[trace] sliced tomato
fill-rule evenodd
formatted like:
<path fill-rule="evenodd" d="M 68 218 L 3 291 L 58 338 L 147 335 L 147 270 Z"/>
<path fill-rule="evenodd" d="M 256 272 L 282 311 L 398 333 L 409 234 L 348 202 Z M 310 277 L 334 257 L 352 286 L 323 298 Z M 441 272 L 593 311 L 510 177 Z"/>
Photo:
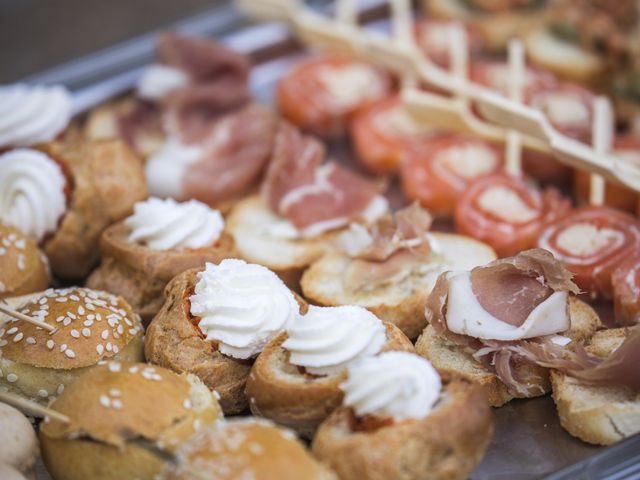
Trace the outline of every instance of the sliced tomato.
<path fill-rule="evenodd" d="M 411 200 L 417 200 L 435 216 L 452 216 L 458 200 L 473 180 L 500 172 L 504 165 L 503 149 L 478 138 L 455 134 L 442 134 L 414 149 L 408 159 L 401 167 L 400 176 L 404 192 Z"/>
<path fill-rule="evenodd" d="M 612 207 L 631 212 L 635 212 L 638 200 L 638 193 L 630 189 L 620 185 L 607 182 L 605 190 L 605 204 Z M 624 135 L 616 138 L 614 145 L 615 154 L 624 161 L 629 162 L 640 169 L 640 137 L 636 135 Z M 583 171 L 577 169 L 574 178 L 574 194 L 579 201 L 584 203 L 588 202 L 590 183 L 590 173 Z"/>
<path fill-rule="evenodd" d="M 280 80 L 277 87 L 277 100 L 280 111 L 291 122 L 303 129 L 324 137 L 336 137 L 344 134 L 348 123 L 356 113 L 387 97 L 391 92 L 393 83 L 389 74 L 366 63 L 341 55 L 332 55 L 318 56 L 297 65 Z"/>
<path fill-rule="evenodd" d="M 441 19 L 420 19 L 415 24 L 415 33 L 417 44 L 425 55 L 434 63 L 444 68 L 449 68 L 450 42 L 450 28 L 455 25 L 461 25 L 466 33 L 467 47 L 471 55 L 475 55 L 481 51 L 484 45 L 484 41 L 482 35 L 471 25 L 453 21 L 449 21 Z"/>
<path fill-rule="evenodd" d="M 618 325 L 632 325 L 640 323 L 640 252 L 634 255 L 621 264 L 612 274 L 612 286 L 613 290 L 615 318 Z"/>
<path fill-rule="evenodd" d="M 496 174 L 473 181 L 459 199 L 455 211 L 455 223 L 459 232 L 476 238 L 492 246 L 500 256 L 510 256 L 534 246 L 543 227 L 566 214 L 570 209 L 570 204 L 556 189 L 549 189 L 542 192 L 521 178 L 503 174 Z"/>
<path fill-rule="evenodd" d="M 619 210 L 608 207 L 587 206 L 577 209 L 561 219 L 549 225 L 542 231 L 538 240 L 538 246 L 548 250 L 565 263 L 566 267 L 574 273 L 574 280 L 579 287 L 594 298 L 599 297 L 612 298 L 612 272 L 640 248 L 640 223 L 632 216 Z"/>
<path fill-rule="evenodd" d="M 400 100 L 397 96 L 393 96 L 359 113 L 354 119 L 351 125 L 351 138 L 359 161 L 370 171 L 383 174 L 395 172 L 399 166 L 408 156 L 415 145 L 420 146 L 423 142 L 427 142 L 437 133 L 434 129 L 414 121 L 403 108 Z"/>

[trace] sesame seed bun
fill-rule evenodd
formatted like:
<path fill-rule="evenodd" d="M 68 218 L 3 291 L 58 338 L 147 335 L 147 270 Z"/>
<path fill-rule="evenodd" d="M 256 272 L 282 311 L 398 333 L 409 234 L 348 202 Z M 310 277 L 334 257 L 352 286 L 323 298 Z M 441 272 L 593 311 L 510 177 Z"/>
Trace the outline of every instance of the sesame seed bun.
<path fill-rule="evenodd" d="M 109 359 L 135 361 L 143 360 L 143 329 L 139 319 L 123 299 L 106 293 L 82 288 L 73 288 L 61 290 L 49 290 L 23 304 L 18 311 L 57 327 L 53 333 L 29 323 L 4 316 L 0 318 L 9 321 L 0 327 L 0 386 L 18 394 L 45 404 L 88 368 L 100 361 Z"/>
<path fill-rule="evenodd" d="M 167 464 L 166 468 L 160 478 L 164 480 L 191 480 L 202 479 L 233 480 L 243 478 L 250 478 L 254 480 L 297 480 L 301 479 L 314 480 L 329 480 L 338 478 L 329 469 L 315 460 L 291 431 L 279 428 L 264 420 L 245 418 L 222 422 L 211 428 L 204 429 L 198 434 L 183 444 L 177 451 L 176 462 Z"/>
<path fill-rule="evenodd" d="M 70 418 L 70 423 L 66 424 L 52 419 L 43 423 L 40 430 L 41 446 L 45 465 L 55 480 L 113 479 L 153 479 L 162 469 L 167 458 L 171 457 L 177 446 L 196 433 L 199 428 L 214 424 L 221 418 L 221 411 L 216 398 L 197 377 L 190 375 L 178 375 L 165 369 L 141 363 L 117 362 L 106 362 L 91 369 L 82 375 L 73 383 L 50 406 Z"/>
<path fill-rule="evenodd" d="M 22 295 L 43 290 L 48 287 L 50 279 L 48 262 L 44 254 L 39 250 L 35 241 L 16 228 L 11 226 L 0 224 L 0 298 Z"/>

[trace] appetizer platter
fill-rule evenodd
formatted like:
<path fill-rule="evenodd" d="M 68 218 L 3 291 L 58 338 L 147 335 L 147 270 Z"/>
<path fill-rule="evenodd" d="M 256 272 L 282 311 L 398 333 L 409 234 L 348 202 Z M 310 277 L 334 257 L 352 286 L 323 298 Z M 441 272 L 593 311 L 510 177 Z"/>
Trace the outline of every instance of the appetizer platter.
<path fill-rule="evenodd" d="M 639 476 L 640 382 L 637 366 L 640 351 L 640 127 L 631 88 L 612 99 L 607 73 L 623 80 L 629 72 L 583 43 L 569 46 L 554 33 L 570 2 L 426 0 L 304 2 L 293 0 L 241 1 L 0 90 L 0 438 L 0 471 L 0 478 L 331 479 L 574 478 L 580 473 L 598 478 Z M 624 30 L 606 46 L 618 55 L 633 58 L 635 33 Z M 621 22 L 618 10 L 605 15 L 599 21 Z M 586 18 L 574 15 L 566 21 L 581 27 Z M 585 38 L 593 42 L 598 32 L 586 28 Z"/>

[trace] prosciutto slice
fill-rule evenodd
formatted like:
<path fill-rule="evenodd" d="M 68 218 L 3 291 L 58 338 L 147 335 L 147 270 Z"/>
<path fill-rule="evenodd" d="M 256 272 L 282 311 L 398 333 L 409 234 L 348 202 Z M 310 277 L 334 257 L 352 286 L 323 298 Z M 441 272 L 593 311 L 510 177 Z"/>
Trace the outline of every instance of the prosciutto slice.
<path fill-rule="evenodd" d="M 575 293 L 579 292 L 576 286 L 571 280 L 571 274 L 548 252 L 538 249 L 533 249 L 521 253 L 517 256 L 494 261 L 483 267 L 477 267 L 471 271 L 472 289 L 482 307 L 497 318 L 511 325 L 519 326 L 524 322 L 534 308 L 555 292 L 565 291 Z M 427 301 L 426 317 L 437 333 L 471 354 L 491 371 L 496 374 L 512 393 L 519 395 L 528 395 L 532 386 L 537 384 L 534 379 L 519 377 L 515 367 L 520 362 L 536 363 L 546 357 L 541 357 L 542 353 L 547 354 L 548 358 L 560 358 L 565 349 L 558 347 L 545 338 L 513 341 L 502 341 L 481 339 L 455 333 L 449 330 L 447 325 L 448 279 L 446 272 L 441 274 Z"/>
<path fill-rule="evenodd" d="M 616 324 L 623 326 L 632 325 L 640 323 L 640 253 L 636 253 L 624 263 L 615 270 L 612 276 L 615 318 Z"/>
<path fill-rule="evenodd" d="M 203 150 L 200 160 L 187 168 L 183 181 L 183 190 L 189 194 L 189 198 L 195 198 L 210 204 L 216 204 L 236 198 L 246 193 L 257 185 L 262 178 L 271 154 L 277 122 L 275 115 L 270 111 L 256 104 L 252 104 L 238 111 L 222 117 L 210 127 L 199 143 Z"/>
<path fill-rule="evenodd" d="M 333 162 L 321 164 L 324 156 L 324 149 L 315 139 L 304 136 L 294 126 L 282 121 L 277 133 L 272 157 L 262 189 L 263 198 L 273 210 L 290 221 L 297 229 L 303 229 L 312 225 L 327 222 L 346 222 L 358 219 L 380 190 L 377 184 Z"/>

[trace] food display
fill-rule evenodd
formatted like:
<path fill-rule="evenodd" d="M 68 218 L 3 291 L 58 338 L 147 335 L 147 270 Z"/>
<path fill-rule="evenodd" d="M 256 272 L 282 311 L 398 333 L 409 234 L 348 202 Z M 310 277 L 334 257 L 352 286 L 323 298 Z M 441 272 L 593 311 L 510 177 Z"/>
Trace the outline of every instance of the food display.
<path fill-rule="evenodd" d="M 392 30 L 361 28 L 353 3 L 338 0 L 336 16 L 321 15 L 299 1 L 238 1 L 247 13 L 287 21 L 303 44 L 287 41 L 248 52 L 241 44 L 165 31 L 155 39 L 153 59 L 123 93 L 77 113 L 73 93 L 64 87 L 18 84 L 0 87 L 0 445 L 0 478 L 23 480 L 45 472 L 54 480 L 107 479 L 405 480 L 485 478 L 505 447 L 505 414 L 511 431 L 559 450 L 611 445 L 640 433 L 640 219 L 640 133 L 632 118 L 635 107 L 613 112 L 604 95 L 635 70 L 634 31 L 625 15 L 640 15 L 637 7 L 604 12 L 598 0 L 578 1 L 603 27 L 562 35 L 590 22 L 565 1 L 427 0 L 418 12 L 398 0 L 379 19 Z M 545 475 L 570 463 L 568 459 L 538 466 Z M 556 426 L 555 437 L 537 438 L 547 425 Z M 613 60 L 589 44 L 602 40 Z M 562 24 L 559 12 L 574 12 Z"/>

